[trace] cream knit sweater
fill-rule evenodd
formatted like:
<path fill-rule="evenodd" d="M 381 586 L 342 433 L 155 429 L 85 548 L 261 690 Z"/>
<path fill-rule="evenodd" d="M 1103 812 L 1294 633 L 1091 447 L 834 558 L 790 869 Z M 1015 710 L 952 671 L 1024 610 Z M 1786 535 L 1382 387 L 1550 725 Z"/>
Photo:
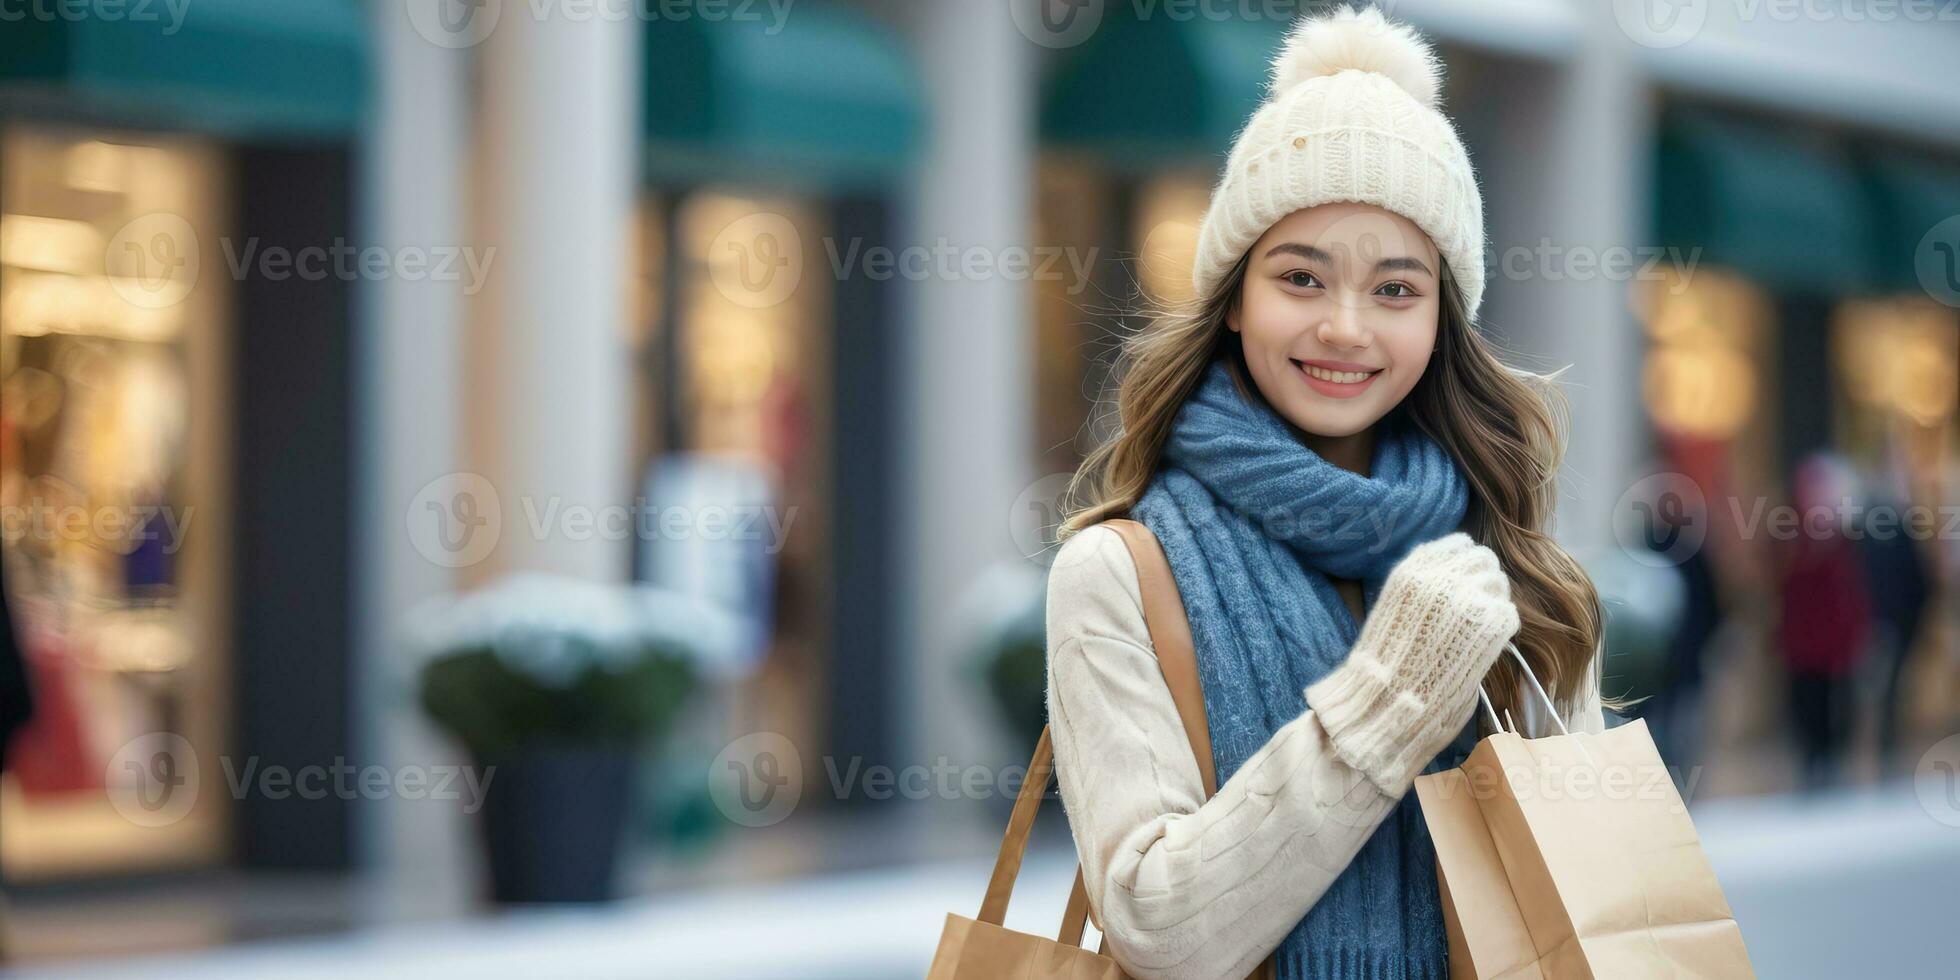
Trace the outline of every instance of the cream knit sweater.
<path fill-rule="evenodd" d="M 1474 689 L 1417 645 L 1369 642 L 1375 613 L 1349 660 L 1311 688 L 1319 713 L 1305 706 L 1206 801 L 1197 762 L 1152 649 L 1134 565 L 1122 538 L 1109 528 L 1092 526 L 1063 543 L 1050 574 L 1047 611 L 1049 716 L 1060 790 L 1096 920 L 1109 938 L 1111 954 L 1138 980 L 1244 977 L 1273 950 L 1346 866 L 1427 761 L 1469 717 L 1462 700 L 1475 707 Z M 1455 534 L 1409 556 L 1439 573 L 1486 581 L 1465 570 L 1467 539 Z M 1590 684 L 1568 727 L 1596 732 L 1604 728 L 1596 687 Z M 1405 600 L 1398 633 L 1435 624 L 1438 611 Z M 1520 722 L 1528 734 L 1541 734 L 1550 723 L 1530 710 Z M 1374 609 L 1387 612 L 1393 575 Z"/>

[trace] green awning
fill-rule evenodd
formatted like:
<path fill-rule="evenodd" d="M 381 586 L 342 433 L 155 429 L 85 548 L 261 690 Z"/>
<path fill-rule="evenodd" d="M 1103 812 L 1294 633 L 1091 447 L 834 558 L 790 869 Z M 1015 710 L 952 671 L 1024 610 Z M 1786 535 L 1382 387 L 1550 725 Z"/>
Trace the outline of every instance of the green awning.
<path fill-rule="evenodd" d="M 43 5 L 54 16 L 26 16 L 0 27 L 0 93 L 29 106 L 104 120 L 237 137 L 264 134 L 340 135 L 351 132 L 367 97 L 365 12 L 349 0 L 156 0 L 120 5 L 115 16 L 91 8 L 84 16 L 65 16 L 61 4 Z"/>
<path fill-rule="evenodd" d="M 1922 289 L 1920 274 L 1944 274 L 1940 253 L 1920 254 L 1920 247 L 1935 226 L 1960 217 L 1960 164 L 1939 162 L 1904 151 L 1874 148 L 1862 156 L 1873 203 L 1873 233 L 1876 275 L 1880 288 L 1902 291 Z M 1921 271 L 1915 263 L 1933 260 L 1933 268 Z M 1941 241 L 1951 242 L 1953 236 L 1943 234 Z"/>
<path fill-rule="evenodd" d="M 767 19 L 650 18 L 645 29 L 645 129 L 648 176 L 691 180 L 729 178 L 827 186 L 879 183 L 901 174 L 912 162 L 923 135 L 922 82 L 900 43 L 877 24 L 849 9 L 828 6 L 797 9 L 788 25 L 774 25 Z"/>
<path fill-rule="evenodd" d="M 1183 162 L 1216 169 L 1236 133 L 1265 95 L 1268 66 L 1282 39 L 1287 22 L 1278 18 L 1137 17 L 1130 5 L 1110 5 L 1095 33 L 1083 44 L 1063 52 L 1046 83 L 1041 114 L 1041 137 L 1046 144 L 1092 154 L 1120 170 L 1131 166 L 1153 170 Z"/>
<path fill-rule="evenodd" d="M 1858 176 L 1842 148 L 1824 138 L 1754 120 L 1702 112 L 1677 111 L 1662 121 L 1656 166 L 1655 229 L 1662 245 L 1687 251 L 1700 247 L 1700 262 L 1732 268 L 1770 288 L 1791 293 L 1837 295 L 1869 291 L 1875 287 L 1867 200 Z"/>

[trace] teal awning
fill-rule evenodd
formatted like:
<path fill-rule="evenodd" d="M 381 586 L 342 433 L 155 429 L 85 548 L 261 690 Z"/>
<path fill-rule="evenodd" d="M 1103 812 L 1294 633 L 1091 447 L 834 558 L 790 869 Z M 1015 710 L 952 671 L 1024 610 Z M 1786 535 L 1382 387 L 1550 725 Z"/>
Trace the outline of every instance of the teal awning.
<path fill-rule="evenodd" d="M 1661 245 L 1688 250 L 1700 247 L 1700 262 L 1732 268 L 1773 289 L 1795 293 L 1836 295 L 1869 291 L 1875 286 L 1867 199 L 1857 173 L 1841 147 L 1815 135 L 1762 122 L 1703 112 L 1677 111 L 1662 121 L 1656 165 L 1655 228 Z"/>
<path fill-rule="evenodd" d="M 238 137 L 257 134 L 344 134 L 351 131 L 363 108 L 366 91 L 366 16 L 360 4 L 347 0 L 156 0 L 120 5 L 116 17 L 92 8 L 76 17 L 62 15 L 62 4 L 43 5 L 53 16 L 24 16 L 0 27 L 0 92 L 31 106 L 46 106 L 91 118 Z"/>
<path fill-rule="evenodd" d="M 1934 269 L 1942 268 L 1939 253 L 1920 255 L 1920 247 L 1935 226 L 1960 216 L 1960 163 L 1941 163 L 1908 152 L 1874 149 L 1863 156 L 1873 205 L 1873 239 L 1877 282 L 1882 289 L 1905 291 L 1922 289 L 1921 274 L 1933 274 L 1915 264 L 1934 259 Z M 1953 236 L 1943 234 L 1940 240 L 1950 242 Z"/>
<path fill-rule="evenodd" d="M 1269 62 L 1283 38 L 1286 21 L 1277 18 L 1137 17 L 1129 5 L 1111 4 L 1094 34 L 1079 46 L 1064 51 L 1045 84 L 1041 117 L 1041 137 L 1047 145 L 1087 152 L 1120 169 L 1132 166 L 1155 170 L 1184 161 L 1216 170 L 1237 132 L 1264 96 Z"/>
<path fill-rule="evenodd" d="M 787 25 L 773 25 L 769 19 L 650 18 L 645 29 L 645 129 L 648 175 L 655 178 L 703 179 L 726 178 L 827 186 L 882 183 L 910 166 L 923 135 L 922 82 L 899 42 L 874 22 L 850 10 L 833 6 L 798 8 Z"/>

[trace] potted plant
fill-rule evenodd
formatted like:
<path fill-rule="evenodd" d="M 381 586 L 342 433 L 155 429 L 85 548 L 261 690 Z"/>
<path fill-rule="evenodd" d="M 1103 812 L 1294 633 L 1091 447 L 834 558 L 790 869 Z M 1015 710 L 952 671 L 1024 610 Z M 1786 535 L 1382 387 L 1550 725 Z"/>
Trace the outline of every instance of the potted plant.
<path fill-rule="evenodd" d="M 413 621 L 425 661 L 419 676 L 419 701 L 432 719 L 466 746 L 486 786 L 480 818 L 494 900 L 500 903 L 596 901 L 612 898 L 614 871 L 639 757 L 667 734 L 697 685 L 695 661 L 727 626 L 717 611 L 678 594 L 642 586 L 612 585 L 527 573 L 511 577 L 481 591 L 443 598 L 420 610 Z"/>

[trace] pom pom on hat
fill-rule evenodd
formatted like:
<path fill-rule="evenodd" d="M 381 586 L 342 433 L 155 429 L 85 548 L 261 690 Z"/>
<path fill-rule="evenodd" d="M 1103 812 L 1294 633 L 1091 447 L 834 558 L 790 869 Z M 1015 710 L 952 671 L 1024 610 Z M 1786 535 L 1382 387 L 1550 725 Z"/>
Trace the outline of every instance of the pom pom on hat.
<path fill-rule="evenodd" d="M 1346 7 L 1297 22 L 1271 65 L 1271 90 L 1232 143 L 1201 227 L 1192 271 L 1195 294 L 1211 299 L 1237 263 L 1268 228 L 1292 212 L 1330 202 L 1361 202 L 1404 216 L 1429 236 L 1442 256 L 1470 314 L 1476 316 L 1486 281 L 1482 203 L 1473 168 L 1453 125 L 1438 108 L 1442 68 L 1428 43 L 1415 30 L 1389 20 L 1378 9 Z"/>
<path fill-rule="evenodd" d="M 1292 28 L 1272 66 L 1270 96 L 1277 97 L 1300 83 L 1346 70 L 1369 72 L 1386 76 L 1422 106 L 1435 108 L 1440 86 L 1441 67 L 1429 45 L 1408 26 L 1389 23 L 1377 8 L 1343 8 L 1327 16 L 1303 19 Z"/>

